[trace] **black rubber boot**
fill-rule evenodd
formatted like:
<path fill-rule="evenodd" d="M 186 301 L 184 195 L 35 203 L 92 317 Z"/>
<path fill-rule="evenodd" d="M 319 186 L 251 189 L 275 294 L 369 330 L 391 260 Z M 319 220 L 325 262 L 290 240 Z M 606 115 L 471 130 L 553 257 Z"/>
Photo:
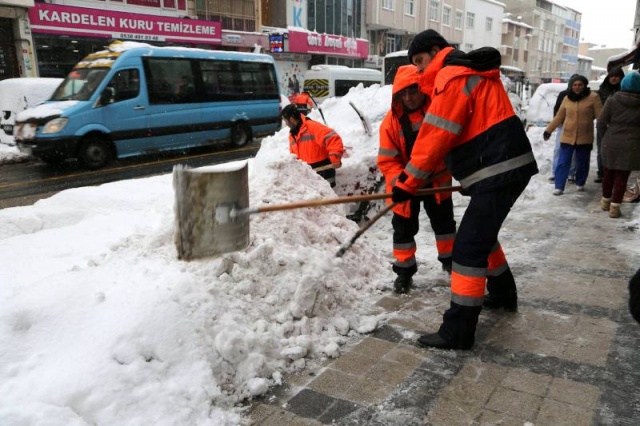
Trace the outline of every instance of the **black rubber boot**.
<path fill-rule="evenodd" d="M 404 294 L 408 293 L 413 283 L 412 277 L 407 275 L 398 275 L 394 282 L 394 292 L 400 294 Z"/>
<path fill-rule="evenodd" d="M 518 307 L 517 292 L 510 292 L 505 295 L 497 295 L 487 294 L 484 299 L 483 306 L 489 309 L 497 309 L 504 308 L 505 311 L 513 312 L 517 312 Z"/>
<path fill-rule="evenodd" d="M 423 346 L 432 347 L 443 349 L 457 349 L 468 350 L 472 348 L 475 342 L 475 333 L 479 315 L 483 306 L 463 306 L 451 301 L 450 307 L 443 315 L 443 321 L 437 333 L 423 336 L 419 339 L 419 343 Z"/>
<path fill-rule="evenodd" d="M 451 275 L 452 269 L 452 259 L 450 258 L 446 258 L 448 259 L 439 259 L 442 265 L 442 270 L 446 272 L 449 275 Z"/>
<path fill-rule="evenodd" d="M 483 306 L 490 309 L 498 309 L 503 308 L 507 311 L 516 312 L 518 307 L 518 300 L 516 287 L 514 278 L 510 268 L 508 268 L 496 277 L 488 276 L 487 279 L 487 287 L 488 293 L 484 299 Z"/>
<path fill-rule="evenodd" d="M 463 347 L 459 346 L 452 342 L 446 340 L 437 333 L 433 333 L 431 334 L 426 334 L 419 337 L 417 341 L 420 346 L 425 348 L 448 349 L 454 349 L 467 350 L 471 349 L 472 345 L 467 347 Z"/>

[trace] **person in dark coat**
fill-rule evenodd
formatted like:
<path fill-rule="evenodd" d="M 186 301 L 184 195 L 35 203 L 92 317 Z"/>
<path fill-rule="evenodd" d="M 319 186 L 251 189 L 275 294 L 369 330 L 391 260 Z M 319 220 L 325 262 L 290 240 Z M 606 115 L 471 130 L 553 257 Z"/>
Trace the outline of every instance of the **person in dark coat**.
<path fill-rule="evenodd" d="M 597 91 L 603 106 L 608 98 L 620 89 L 621 80 L 624 78 L 624 72 L 620 66 L 617 66 L 612 69 L 600 86 L 601 87 Z M 597 135 L 597 175 L 594 182 L 601 183 L 603 178 L 604 172 L 601 150 L 601 139 L 599 135 Z"/>
<path fill-rule="evenodd" d="M 621 85 L 621 90 L 610 96 L 597 119 L 597 126 L 598 134 L 602 140 L 602 154 L 604 166 L 604 175 L 602 185 L 602 193 L 601 206 L 603 210 L 608 211 L 611 218 L 617 218 L 621 216 L 620 207 L 631 171 L 640 169 L 640 74 L 636 71 L 632 71 L 623 78 Z"/>

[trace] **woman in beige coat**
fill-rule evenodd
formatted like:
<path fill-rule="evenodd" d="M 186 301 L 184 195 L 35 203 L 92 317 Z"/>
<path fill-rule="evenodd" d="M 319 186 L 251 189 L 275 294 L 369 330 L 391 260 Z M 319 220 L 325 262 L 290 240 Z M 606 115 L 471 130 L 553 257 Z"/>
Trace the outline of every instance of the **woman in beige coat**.
<path fill-rule="evenodd" d="M 583 191 L 589 172 L 590 155 L 594 141 L 594 121 L 600 113 L 602 106 L 599 96 L 587 87 L 588 81 L 583 75 L 573 75 L 569 82 L 570 91 L 568 92 L 552 122 L 546 127 L 543 137 L 545 141 L 549 139 L 552 132 L 561 124 L 563 128 L 560 138 L 560 156 L 554 172 L 555 180 L 555 186 L 554 195 L 561 195 L 564 191 L 571 164 L 571 158 L 575 153 L 576 169 L 576 187 L 578 191 Z"/>

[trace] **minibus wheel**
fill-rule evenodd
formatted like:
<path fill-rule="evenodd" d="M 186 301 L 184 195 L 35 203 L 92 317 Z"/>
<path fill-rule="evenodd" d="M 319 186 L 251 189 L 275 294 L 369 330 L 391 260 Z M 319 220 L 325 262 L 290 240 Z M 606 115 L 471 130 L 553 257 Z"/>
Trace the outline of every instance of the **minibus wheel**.
<path fill-rule="evenodd" d="M 113 156 L 113 152 L 110 143 L 101 137 L 93 136 L 85 139 L 80 148 L 78 156 L 82 164 L 89 169 L 92 170 L 98 169 L 104 166 L 110 162 Z"/>
<path fill-rule="evenodd" d="M 251 131 L 246 123 L 239 122 L 234 124 L 231 130 L 231 144 L 236 147 L 240 147 L 244 146 L 251 141 Z"/>

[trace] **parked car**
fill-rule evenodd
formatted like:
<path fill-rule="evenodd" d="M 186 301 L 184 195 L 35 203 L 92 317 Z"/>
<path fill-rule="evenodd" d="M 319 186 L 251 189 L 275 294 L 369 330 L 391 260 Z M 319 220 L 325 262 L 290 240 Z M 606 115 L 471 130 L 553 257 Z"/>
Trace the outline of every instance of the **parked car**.
<path fill-rule="evenodd" d="M 527 124 L 538 126 L 546 126 L 553 118 L 553 109 L 559 93 L 567 88 L 567 83 L 545 83 L 538 86 L 531 98 L 527 107 L 526 116 Z"/>
<path fill-rule="evenodd" d="M 12 78 L 0 81 L 0 142 L 9 145 L 15 145 L 14 134 L 14 128 L 16 115 L 20 112 L 38 105 L 49 99 L 55 90 L 64 79 L 58 78 Z"/>

